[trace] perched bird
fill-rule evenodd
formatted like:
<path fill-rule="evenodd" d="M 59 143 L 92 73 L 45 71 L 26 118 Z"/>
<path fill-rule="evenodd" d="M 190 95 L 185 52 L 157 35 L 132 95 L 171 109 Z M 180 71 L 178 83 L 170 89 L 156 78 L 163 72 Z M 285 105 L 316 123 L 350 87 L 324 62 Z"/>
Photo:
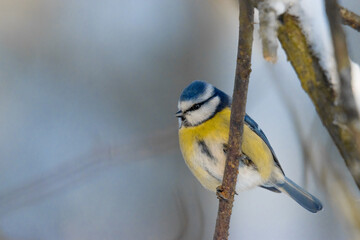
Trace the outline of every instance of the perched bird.
<path fill-rule="evenodd" d="M 229 135 L 231 98 L 223 92 L 210 84 L 200 81 L 194 81 L 182 91 L 178 104 L 178 111 L 175 116 L 179 118 L 179 141 L 182 154 L 186 163 L 191 171 L 204 187 L 215 192 L 217 188 L 222 182 L 226 159 L 228 138 Z M 246 115 L 244 127 L 242 149 L 244 156 L 240 160 L 239 172 L 236 188 L 238 192 L 250 189 L 259 186 L 274 192 L 283 192 L 287 194 L 303 207 L 309 211 L 314 213 L 322 210 L 322 205 L 320 201 L 285 176 L 273 149 L 264 133 L 253 119 Z"/>

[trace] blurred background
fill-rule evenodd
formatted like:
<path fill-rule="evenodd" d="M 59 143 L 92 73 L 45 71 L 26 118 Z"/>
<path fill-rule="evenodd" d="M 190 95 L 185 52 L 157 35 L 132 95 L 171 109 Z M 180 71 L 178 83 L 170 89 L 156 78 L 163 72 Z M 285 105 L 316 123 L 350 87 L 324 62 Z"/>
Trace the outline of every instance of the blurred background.
<path fill-rule="evenodd" d="M 236 58 L 238 26 L 238 6 L 236 0 L 175 0 L 171 1 L 161 0 L 102 0 L 61 0 L 1 0 L 0 7 L 0 240 L 85 239 L 212 239 L 218 204 L 215 194 L 203 189 L 187 168 L 182 158 L 178 145 L 176 112 L 178 98 L 183 88 L 196 79 L 208 81 L 228 93 L 232 94 Z M 275 194 L 260 188 L 241 193 L 236 197 L 230 232 L 231 239 L 358 239 L 360 222 L 359 211 L 359 194 L 338 152 L 318 118 L 312 105 L 280 47 L 278 63 L 274 65 L 264 61 L 256 23 L 252 70 L 249 88 L 247 111 L 259 124 L 267 135 L 287 175 L 322 200 L 325 209 L 317 214 L 309 213 L 284 194 Z M 360 34 L 346 27 L 350 52 L 353 61 L 360 63 Z M 344 6 L 360 14 L 360 3 L 356 0 L 343 1 Z M 322 1 L 310 5 L 319 12 Z"/>

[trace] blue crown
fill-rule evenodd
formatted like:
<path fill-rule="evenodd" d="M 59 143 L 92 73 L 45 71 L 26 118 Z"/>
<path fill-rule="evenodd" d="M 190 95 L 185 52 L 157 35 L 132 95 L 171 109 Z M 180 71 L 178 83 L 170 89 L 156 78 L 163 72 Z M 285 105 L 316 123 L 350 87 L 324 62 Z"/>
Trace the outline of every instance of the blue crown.
<path fill-rule="evenodd" d="M 180 97 L 180 101 L 184 101 L 197 99 L 198 98 L 204 93 L 206 89 L 210 84 L 207 83 L 202 81 L 194 81 L 188 86 L 184 89 Z"/>
<path fill-rule="evenodd" d="M 202 81 L 196 81 L 193 82 L 188 86 L 184 89 L 180 97 L 180 101 L 187 101 L 196 100 L 204 95 L 204 94 L 209 87 L 211 87 L 214 91 L 212 96 L 209 96 L 208 100 L 213 98 L 214 96 L 218 96 L 220 99 L 220 103 L 217 108 L 215 112 L 215 113 L 221 111 L 223 108 L 232 106 L 231 105 L 231 99 L 228 95 L 212 85 Z"/>

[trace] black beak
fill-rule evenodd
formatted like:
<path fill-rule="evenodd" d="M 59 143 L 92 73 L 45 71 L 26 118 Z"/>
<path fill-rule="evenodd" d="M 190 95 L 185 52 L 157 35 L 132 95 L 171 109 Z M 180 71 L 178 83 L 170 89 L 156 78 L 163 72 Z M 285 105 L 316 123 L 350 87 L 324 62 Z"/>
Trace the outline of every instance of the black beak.
<path fill-rule="evenodd" d="M 182 111 L 180 110 L 176 112 L 175 116 L 179 118 L 181 118 L 183 115 Z"/>

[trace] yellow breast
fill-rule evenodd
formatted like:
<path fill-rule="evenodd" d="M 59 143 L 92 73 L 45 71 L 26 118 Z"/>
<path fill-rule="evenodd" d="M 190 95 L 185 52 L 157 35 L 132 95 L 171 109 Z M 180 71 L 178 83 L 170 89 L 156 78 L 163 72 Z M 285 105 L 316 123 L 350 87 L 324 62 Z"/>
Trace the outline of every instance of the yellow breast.
<path fill-rule="evenodd" d="M 185 161 L 189 168 L 204 187 L 212 191 L 215 191 L 216 187 L 221 184 L 222 177 L 225 164 L 225 156 L 223 152 L 223 143 L 227 143 L 229 131 L 229 123 L 230 109 L 225 109 L 218 113 L 212 118 L 205 122 L 197 126 L 191 127 L 183 127 L 179 129 L 179 137 L 180 147 Z M 199 152 L 198 141 L 203 141 L 208 144 L 210 143 L 209 147 L 212 151 L 212 155 L 217 158 L 216 166 L 209 164 L 208 166 L 203 162 L 204 160 Z M 213 178 L 215 174 L 220 180 Z M 215 147 L 218 151 L 213 151 Z M 211 176 L 208 172 L 211 171 Z"/>
<path fill-rule="evenodd" d="M 193 173 L 204 186 L 208 188 L 213 188 L 214 183 L 208 183 L 209 187 L 205 186 L 207 180 L 206 175 L 208 175 L 203 167 L 197 163 L 196 145 L 198 140 L 204 139 L 207 141 L 220 141 L 219 147 L 228 142 L 230 119 L 230 108 L 226 108 L 218 113 L 212 118 L 205 122 L 197 126 L 191 127 L 181 127 L 179 130 L 179 137 L 180 147 L 185 161 Z M 245 124 L 244 129 L 242 149 L 243 153 L 247 155 L 254 163 L 257 167 L 262 179 L 265 181 L 270 177 L 274 167 L 274 162 L 272 154 L 265 142 Z M 221 168 L 224 169 L 224 163 L 223 161 Z"/>

